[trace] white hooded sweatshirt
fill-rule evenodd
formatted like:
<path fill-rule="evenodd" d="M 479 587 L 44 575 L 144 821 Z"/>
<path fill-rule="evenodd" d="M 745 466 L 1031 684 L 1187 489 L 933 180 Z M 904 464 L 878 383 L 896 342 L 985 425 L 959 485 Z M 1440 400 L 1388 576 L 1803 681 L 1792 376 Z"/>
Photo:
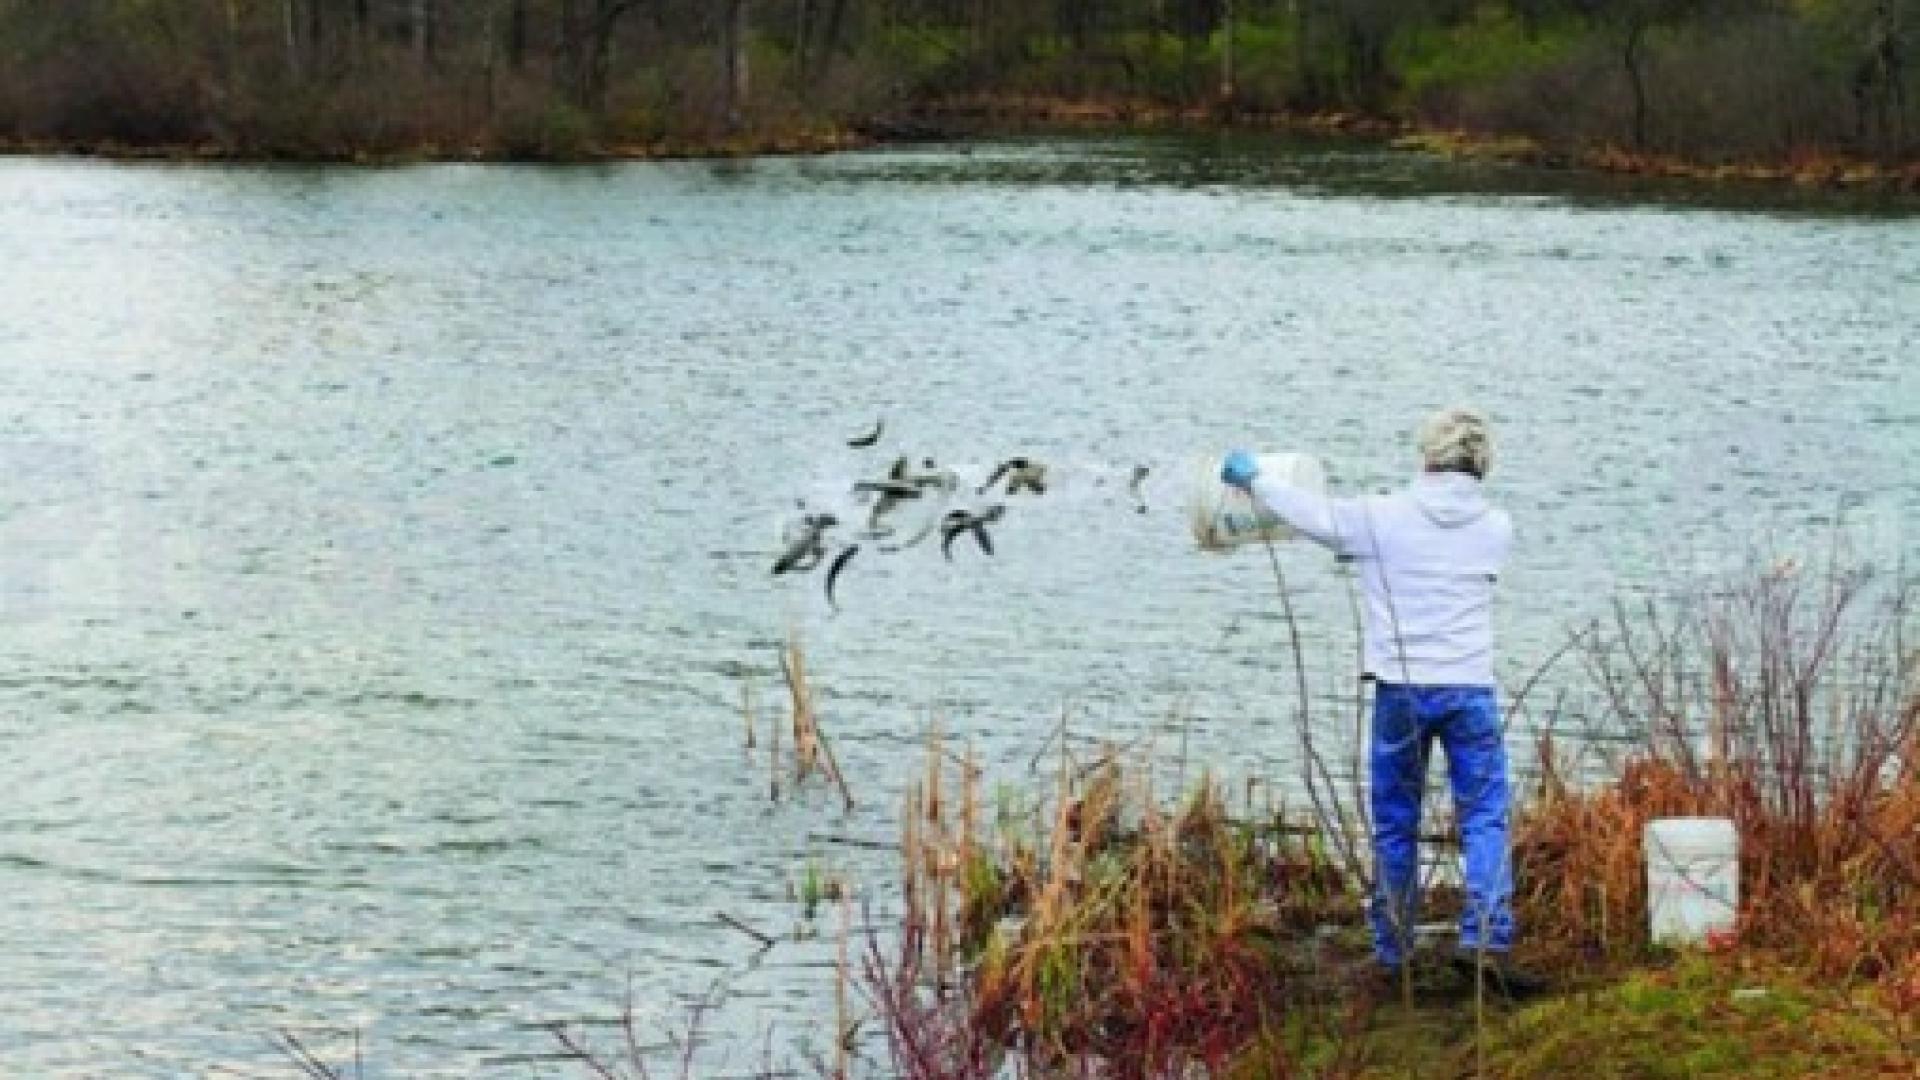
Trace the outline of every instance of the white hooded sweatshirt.
<path fill-rule="evenodd" d="M 1359 567 L 1365 600 L 1365 659 L 1368 673 L 1385 683 L 1420 685 L 1493 686 L 1491 613 L 1494 583 L 1508 555 L 1514 531 L 1509 515 L 1488 503 L 1479 480 L 1464 472 L 1421 473 L 1408 488 L 1390 495 L 1354 499 L 1329 497 L 1256 475 L 1252 495 L 1264 509 Z"/>

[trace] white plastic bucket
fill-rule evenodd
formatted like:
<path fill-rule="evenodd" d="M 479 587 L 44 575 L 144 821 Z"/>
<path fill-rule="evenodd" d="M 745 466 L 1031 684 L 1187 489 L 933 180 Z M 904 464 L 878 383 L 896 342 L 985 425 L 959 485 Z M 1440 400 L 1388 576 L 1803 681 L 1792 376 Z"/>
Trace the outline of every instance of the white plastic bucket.
<path fill-rule="evenodd" d="M 1655 943 L 1704 944 L 1735 931 L 1738 904 L 1738 836 L 1733 822 L 1723 818 L 1671 818 L 1649 821 L 1644 836 L 1647 863 L 1650 933 Z"/>
<path fill-rule="evenodd" d="M 1188 504 L 1189 522 L 1195 540 L 1204 551 L 1224 551 L 1246 543 L 1286 541 L 1294 531 L 1279 519 L 1258 511 L 1248 495 L 1220 481 L 1221 457 L 1196 458 L 1191 468 Z M 1317 457 L 1301 453 L 1268 453 L 1255 456 L 1262 476 L 1271 476 L 1295 486 L 1322 493 L 1325 487 L 1325 468 Z"/>

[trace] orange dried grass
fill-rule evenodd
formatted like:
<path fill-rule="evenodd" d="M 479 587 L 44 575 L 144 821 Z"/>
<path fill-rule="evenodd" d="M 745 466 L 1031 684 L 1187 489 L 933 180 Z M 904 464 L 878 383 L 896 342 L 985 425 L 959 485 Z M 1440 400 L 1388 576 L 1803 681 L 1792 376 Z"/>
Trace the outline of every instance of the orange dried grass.
<path fill-rule="evenodd" d="M 1515 830 L 1516 910 L 1533 948 L 1558 965 L 1642 956 L 1649 947 L 1644 830 L 1653 819 L 1678 816 L 1723 816 L 1737 822 L 1741 845 L 1741 946 L 1772 953 L 1827 977 L 1877 982 L 1902 1000 L 1920 991 L 1920 768 L 1909 751 L 1905 768 L 1870 792 L 1823 800 L 1811 822 L 1796 821 L 1763 798 L 1763 788 L 1735 770 L 1711 777 L 1690 773 L 1672 761 L 1646 755 L 1629 763 L 1618 781 L 1588 792 L 1575 792 L 1550 780 L 1545 794 L 1522 814 Z"/>

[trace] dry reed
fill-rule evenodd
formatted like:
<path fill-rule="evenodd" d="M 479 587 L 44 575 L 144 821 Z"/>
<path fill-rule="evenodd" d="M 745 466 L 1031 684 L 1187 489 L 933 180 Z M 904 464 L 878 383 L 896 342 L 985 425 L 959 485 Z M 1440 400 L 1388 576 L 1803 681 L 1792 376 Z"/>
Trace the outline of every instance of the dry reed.
<path fill-rule="evenodd" d="M 991 832 L 983 827 L 973 755 L 960 756 L 957 802 L 948 805 L 950 755 L 937 726 L 928 734 L 927 773 L 908 794 L 902 835 L 904 918 L 898 957 L 869 956 L 867 984 L 877 1013 L 885 1020 L 896 1052 L 917 1063 L 910 1076 L 977 1076 L 1012 1065 L 1044 1076 L 1092 1070 L 1111 1076 L 1176 1076 L 1185 1068 L 1221 1071 L 1262 1038 L 1278 1047 L 1275 1032 L 1329 1023 L 1327 975 L 1318 930 L 1357 916 L 1352 885 L 1308 826 L 1277 821 L 1254 824 L 1230 818 L 1224 788 L 1208 777 L 1174 806 L 1156 799 L 1148 773 L 1111 755 L 1079 770 L 1062 757 L 1053 798 L 1026 820 L 1002 820 Z"/>
<path fill-rule="evenodd" d="M 1586 661 L 1606 699 L 1608 727 L 1636 726 L 1643 734 L 1611 782 L 1586 788 L 1565 773 L 1554 743 L 1542 740 L 1542 790 L 1517 825 L 1516 861 L 1521 919 L 1540 946 L 1565 960 L 1637 957 L 1648 948 L 1643 830 L 1654 817 L 1725 816 L 1737 824 L 1741 847 L 1739 941 L 1745 949 L 1769 951 L 1827 977 L 1873 981 L 1895 997 L 1920 998 L 1920 954 L 1920 655 L 1907 646 L 1913 612 L 1909 582 L 1874 583 L 1862 572 L 1831 568 L 1816 577 L 1774 570 L 1736 588 L 1617 610 L 1611 632 L 1587 645 Z"/>
<path fill-rule="evenodd" d="M 807 671 L 805 652 L 798 635 L 792 634 L 780 653 L 781 670 L 789 693 L 794 775 L 796 785 L 817 771 L 831 781 L 839 791 L 847 809 L 854 809 L 856 802 L 819 720 Z M 781 771 L 777 725 L 772 742 L 771 762 L 774 774 L 772 797 L 778 799 L 778 777 Z"/>
<path fill-rule="evenodd" d="M 871 942 L 863 981 L 903 1076 L 970 1078 L 1018 1073 L 1109 1076 L 1296 1075 L 1309 1055 L 1319 1076 L 1356 1072 L 1368 1052 L 1366 995 L 1353 995 L 1339 973 L 1366 969 L 1358 918 L 1366 886 L 1351 845 L 1361 822 L 1359 789 L 1336 783 L 1304 729 L 1311 797 L 1305 822 L 1271 812 L 1230 816 L 1226 791 L 1209 777 L 1171 806 L 1155 796 L 1146 769 L 1112 755 L 1078 766 L 1063 749 L 1051 796 L 1028 817 L 983 825 L 970 752 L 957 787 L 946 774 L 954 758 L 937 726 L 929 735 L 926 770 L 907 796 L 901 835 L 904 915 L 894 955 Z M 1742 837 L 1740 948 L 1769 962 L 1871 985 L 1895 1018 L 1920 1008 L 1920 654 L 1908 645 L 1912 610 L 1905 582 L 1873 586 L 1861 574 L 1832 571 L 1824 581 L 1771 572 L 1748 584 L 1660 605 L 1621 606 L 1609 631 L 1576 634 L 1572 644 L 1606 703 L 1603 728 L 1642 736 L 1609 779 L 1572 771 L 1550 735 L 1539 740 L 1540 788 L 1515 823 L 1516 902 L 1528 958 L 1564 985 L 1654 960 L 1647 936 L 1644 828 L 1653 817 L 1705 814 L 1733 817 Z M 1473 1060 L 1484 1061 L 1493 1029 L 1479 998 L 1473 1001 Z M 1343 960 L 1327 942 L 1354 942 Z"/>

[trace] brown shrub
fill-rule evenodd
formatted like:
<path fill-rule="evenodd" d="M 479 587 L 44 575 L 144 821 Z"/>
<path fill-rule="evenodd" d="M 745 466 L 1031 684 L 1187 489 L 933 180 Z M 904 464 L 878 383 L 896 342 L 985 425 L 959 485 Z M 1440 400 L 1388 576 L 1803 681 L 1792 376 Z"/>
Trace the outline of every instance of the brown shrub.
<path fill-rule="evenodd" d="M 1621 609 L 1612 636 L 1592 646 L 1588 662 L 1607 696 L 1613 725 L 1636 725 L 1643 733 L 1616 780 L 1584 791 L 1562 776 L 1551 742 L 1544 743 L 1542 794 L 1520 817 L 1515 844 L 1518 913 L 1538 947 L 1563 959 L 1640 956 L 1648 948 L 1643 830 L 1650 819 L 1671 816 L 1722 816 L 1735 821 L 1741 844 L 1740 940 L 1830 976 L 1878 980 L 1891 991 L 1911 977 L 1911 958 L 1920 953 L 1920 653 L 1910 649 L 1910 582 L 1876 585 L 1864 574 L 1836 571 L 1811 579 L 1784 567 L 1740 588 L 1694 597 L 1666 608 Z"/>

